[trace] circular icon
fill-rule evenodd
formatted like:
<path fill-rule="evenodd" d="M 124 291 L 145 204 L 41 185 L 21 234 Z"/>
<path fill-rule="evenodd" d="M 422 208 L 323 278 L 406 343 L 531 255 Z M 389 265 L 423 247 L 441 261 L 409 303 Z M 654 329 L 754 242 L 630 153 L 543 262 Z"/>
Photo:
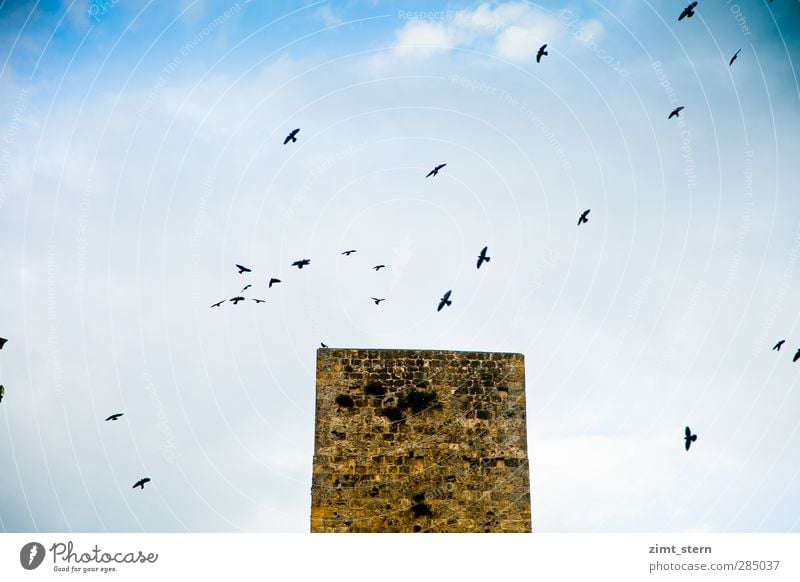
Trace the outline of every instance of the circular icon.
<path fill-rule="evenodd" d="M 33 570 L 40 566 L 44 559 L 46 552 L 44 546 L 37 542 L 29 542 L 23 546 L 20 552 L 20 562 L 23 568 L 27 570 Z"/>

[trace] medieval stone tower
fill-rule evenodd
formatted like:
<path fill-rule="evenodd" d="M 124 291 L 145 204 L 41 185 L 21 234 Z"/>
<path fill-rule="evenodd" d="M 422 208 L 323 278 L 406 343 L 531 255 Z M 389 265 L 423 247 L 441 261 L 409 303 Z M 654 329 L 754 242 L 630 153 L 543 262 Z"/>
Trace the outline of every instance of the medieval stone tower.
<path fill-rule="evenodd" d="M 315 450 L 312 481 L 311 532 L 531 532 L 529 469 L 527 456 L 524 387 L 524 360 L 521 354 L 471 352 L 321 348 L 317 353 Z"/>

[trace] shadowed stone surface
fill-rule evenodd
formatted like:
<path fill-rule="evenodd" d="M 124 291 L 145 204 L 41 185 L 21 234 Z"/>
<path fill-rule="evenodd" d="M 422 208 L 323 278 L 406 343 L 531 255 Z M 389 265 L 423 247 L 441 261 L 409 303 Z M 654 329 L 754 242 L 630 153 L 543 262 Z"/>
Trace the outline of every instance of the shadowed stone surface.
<path fill-rule="evenodd" d="M 531 532 L 529 469 L 526 446 L 524 359 L 521 354 L 439 351 L 343 349 L 326 348 L 317 350 L 317 377 L 315 451 L 312 482 L 311 532 Z"/>

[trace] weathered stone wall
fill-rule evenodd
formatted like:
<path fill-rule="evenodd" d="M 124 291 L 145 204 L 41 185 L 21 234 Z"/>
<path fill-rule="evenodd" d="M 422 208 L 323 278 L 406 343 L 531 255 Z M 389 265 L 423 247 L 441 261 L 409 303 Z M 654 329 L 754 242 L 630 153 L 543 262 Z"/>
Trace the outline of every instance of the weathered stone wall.
<path fill-rule="evenodd" d="M 531 532 L 529 470 L 526 448 L 524 361 L 522 354 L 405 350 L 371 350 L 322 348 L 317 353 L 316 431 L 312 486 L 311 532 Z"/>

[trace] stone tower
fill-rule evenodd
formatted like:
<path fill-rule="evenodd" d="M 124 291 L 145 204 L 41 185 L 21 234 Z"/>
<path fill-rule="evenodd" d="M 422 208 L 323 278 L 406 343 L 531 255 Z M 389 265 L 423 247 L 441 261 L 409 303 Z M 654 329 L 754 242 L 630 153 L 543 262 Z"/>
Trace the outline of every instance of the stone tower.
<path fill-rule="evenodd" d="M 471 352 L 321 348 L 317 353 L 315 449 L 312 482 L 311 532 L 531 532 L 529 469 L 527 454 L 523 355 L 519 354 Z"/>

